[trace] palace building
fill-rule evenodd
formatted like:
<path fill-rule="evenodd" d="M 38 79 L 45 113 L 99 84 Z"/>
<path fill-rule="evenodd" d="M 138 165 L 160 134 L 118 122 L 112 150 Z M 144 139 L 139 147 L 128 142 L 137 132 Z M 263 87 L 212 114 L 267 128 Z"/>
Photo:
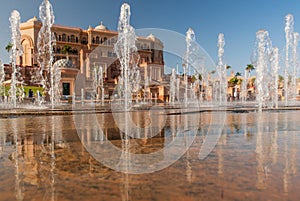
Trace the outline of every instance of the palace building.
<path fill-rule="evenodd" d="M 93 90 L 93 73 L 95 67 L 102 67 L 103 71 L 105 93 L 105 97 L 110 97 L 113 93 L 115 87 L 117 83 L 117 79 L 120 74 L 120 63 L 114 51 L 114 44 L 117 42 L 118 32 L 109 29 L 101 23 L 94 28 L 90 26 L 87 30 L 79 28 L 54 24 L 52 28 L 56 41 L 53 51 L 54 53 L 54 63 L 57 62 L 61 71 L 61 95 L 72 95 L 81 96 L 82 90 L 86 98 L 90 97 Z M 147 77 L 150 81 L 149 86 L 149 97 L 150 94 L 163 100 L 165 93 L 165 88 L 159 83 L 163 82 L 164 70 L 163 43 L 152 34 L 146 37 L 137 37 L 137 45 L 139 57 L 139 61 L 138 66 L 140 70 L 142 86 Z M 21 35 L 21 41 L 23 48 L 23 54 L 19 59 L 18 64 L 23 67 L 38 67 L 38 49 L 37 44 L 39 31 L 43 24 L 35 17 L 20 25 Z M 62 50 L 68 45 L 68 52 Z"/>

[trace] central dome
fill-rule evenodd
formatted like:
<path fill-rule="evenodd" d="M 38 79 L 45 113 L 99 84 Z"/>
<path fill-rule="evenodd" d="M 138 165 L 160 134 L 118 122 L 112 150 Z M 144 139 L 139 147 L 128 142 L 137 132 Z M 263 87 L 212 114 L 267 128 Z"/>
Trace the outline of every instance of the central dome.
<path fill-rule="evenodd" d="M 108 30 L 106 26 L 103 25 L 102 20 L 99 26 L 98 24 L 97 28 L 96 26 L 95 29 L 98 30 Z"/>

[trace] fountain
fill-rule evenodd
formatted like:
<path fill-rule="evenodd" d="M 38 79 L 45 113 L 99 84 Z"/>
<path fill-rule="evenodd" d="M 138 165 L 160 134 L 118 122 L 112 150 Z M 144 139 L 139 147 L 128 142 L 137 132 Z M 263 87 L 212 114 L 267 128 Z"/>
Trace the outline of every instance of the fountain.
<path fill-rule="evenodd" d="M 247 99 L 248 92 L 247 87 L 249 75 L 249 71 L 247 70 L 246 70 L 244 72 L 244 78 L 242 82 L 241 90 L 242 92 L 241 97 L 242 95 L 241 99 L 242 97 L 242 101 L 244 104 Z"/>
<path fill-rule="evenodd" d="M 188 94 L 189 95 L 190 88 L 188 82 L 188 76 L 191 76 L 191 68 L 193 68 L 194 69 L 196 65 L 196 58 L 197 50 L 195 42 L 195 34 L 194 32 L 190 27 L 186 33 L 186 51 L 184 57 L 183 63 L 184 77 L 184 84 L 185 88 L 184 97 L 184 104 L 186 108 L 189 100 Z"/>
<path fill-rule="evenodd" d="M 94 88 L 95 100 L 99 100 L 99 88 L 101 91 L 101 100 L 103 104 L 104 102 L 104 90 L 103 85 L 104 87 L 103 82 L 103 70 L 102 66 L 96 66 L 94 69 L 94 75 L 93 73 L 94 81 L 93 86 Z"/>
<path fill-rule="evenodd" d="M 0 60 L 0 92 L 1 96 L 5 97 L 6 95 L 5 90 L 5 86 L 4 88 L 3 83 L 5 80 L 5 75 L 4 66 Z M 5 100 L 3 99 L 1 99 L 0 102 L 5 102 Z"/>
<path fill-rule="evenodd" d="M 247 112 L 256 109 L 225 108 L 231 111 L 240 111 L 245 113 L 229 112 L 222 116 L 214 105 L 207 108 L 187 107 L 198 101 L 197 92 L 205 87 L 207 97 L 211 90 L 210 86 L 215 85 L 213 94 L 219 106 L 226 105 L 226 66 L 224 62 L 224 35 L 220 33 L 218 43 L 218 52 L 217 79 L 210 79 L 211 85 L 205 82 L 204 68 L 191 73 L 191 67 L 200 67 L 196 54 L 198 49 L 192 48 L 195 40 L 193 31 L 189 29 L 186 39 L 187 45 L 184 61 L 185 78 L 183 84 L 173 68 L 170 80 L 170 103 L 177 103 L 184 94 L 183 106 L 174 107 L 166 105 L 153 106 L 153 110 L 147 111 L 148 106 L 136 108 L 139 97 L 141 79 L 143 74 L 137 68 L 138 57 L 136 53 L 134 29 L 129 25 L 130 9 L 129 4 L 122 4 L 119 26 L 119 37 L 115 49 L 121 64 L 121 74 L 118 81 L 117 100 L 111 106 L 111 112 L 99 110 L 84 112 L 91 104 L 86 104 L 81 111 L 64 111 L 64 115 L 35 117 L 33 123 L 31 118 L 5 118 L 0 125 L 0 151 L 7 149 L 0 156 L 0 165 L 7 168 L 0 170 L 2 181 L 0 185 L 6 200 L 11 200 L 13 188 L 6 184 L 15 182 L 15 198 L 21 200 L 25 198 L 61 200 L 70 198 L 94 200 L 100 197 L 105 200 L 119 199 L 128 200 L 163 200 L 168 199 L 173 200 L 214 199 L 242 199 L 245 193 L 251 201 L 259 196 L 271 200 L 282 197 L 288 192 L 291 200 L 298 198 L 299 180 L 293 178 L 297 178 L 297 140 L 299 140 L 297 123 L 298 111 L 261 113 Z M 256 45 L 254 63 L 257 71 L 256 80 L 257 97 L 259 112 L 265 107 L 278 108 L 278 93 L 279 49 L 272 47 L 268 32 L 260 29 L 256 35 Z M 57 65 L 52 63 L 51 55 L 43 55 L 44 69 L 41 75 L 45 86 L 50 86 L 49 91 L 52 108 L 56 101 L 60 76 Z M 289 54 L 288 63 L 292 66 L 291 89 L 295 86 L 298 36 L 293 31 L 293 54 Z M 103 74 L 104 68 L 94 68 L 94 92 L 101 95 L 102 104 L 104 101 Z M 244 102 L 247 94 L 247 83 L 249 72 L 245 71 L 242 87 Z M 144 101 L 148 92 L 150 75 L 145 77 L 144 88 Z M 199 159 L 202 160 L 208 157 L 208 161 L 200 163 L 193 159 L 200 147 Z M 154 101 L 161 105 L 158 101 L 158 93 L 153 91 Z M 81 92 L 82 104 L 85 99 L 85 91 L 82 87 Z M 0 65 L 0 85 L 3 80 L 2 65 Z M 16 167 L 15 178 L 8 170 Z M 230 182 L 235 174 L 239 174 L 235 182 Z M 199 191 L 199 183 L 204 189 L 204 194 Z M 119 192 L 120 183 L 115 180 L 121 181 L 123 189 Z M 159 193 L 153 194 L 150 185 Z M 42 48 L 50 48 L 48 42 Z M 98 194 L 97 188 L 105 189 Z M 39 42 L 45 44 L 45 37 Z M 178 182 L 171 182 L 175 176 Z M 290 100 L 295 99 L 290 92 Z M 73 103 L 75 103 L 75 94 L 73 94 Z M 246 184 L 241 189 L 240 183 Z M 209 155 L 214 148 L 213 156 Z M 275 118 L 269 118 L 270 113 Z M 189 82 L 188 77 L 194 78 Z M 223 130 L 223 136 L 219 142 Z"/>
<path fill-rule="evenodd" d="M 134 28 L 130 24 L 130 6 L 126 3 L 122 5 L 119 19 L 118 30 L 118 39 L 114 46 L 114 50 L 116 54 L 119 59 L 121 66 L 121 73 L 118 84 L 120 88 L 121 97 L 120 98 L 124 100 L 125 110 L 128 111 L 130 110 L 132 94 L 132 89 L 133 87 L 131 82 L 130 84 L 130 80 L 134 80 L 137 73 L 137 64 L 139 57 L 137 53 L 136 41 L 136 37 Z"/>
<path fill-rule="evenodd" d="M 269 66 L 269 58 L 271 54 L 272 46 L 269 36 L 268 32 L 264 30 L 259 30 L 256 34 L 256 46 L 254 54 L 254 59 L 253 63 L 255 64 L 256 68 L 256 82 L 257 94 L 256 98 L 258 103 L 258 108 L 261 113 L 263 107 L 266 107 L 269 102 L 269 97 L 270 91 L 269 86 L 270 80 L 269 71 L 270 73 Z"/>
<path fill-rule="evenodd" d="M 176 70 L 174 69 L 172 69 L 172 72 L 170 82 L 170 102 L 173 103 L 175 102 L 176 92 Z"/>
<path fill-rule="evenodd" d="M 149 79 L 147 75 L 144 81 L 144 103 L 146 103 L 147 94 L 149 93 L 148 89 L 149 85 Z"/>
<path fill-rule="evenodd" d="M 298 62 L 298 50 L 297 50 L 299 38 L 299 34 L 295 32 L 294 31 L 294 19 L 293 15 L 289 14 L 285 17 L 285 36 L 286 40 L 285 53 L 285 59 L 284 80 L 284 88 L 285 106 L 292 105 L 290 104 L 295 104 L 295 102 L 297 91 L 297 81 L 296 81 Z"/>
<path fill-rule="evenodd" d="M 11 100 L 12 107 L 16 108 L 17 106 L 17 98 L 19 97 L 23 98 L 24 91 L 23 86 L 22 88 L 22 82 L 18 81 L 19 75 L 19 69 L 16 64 L 17 60 L 17 58 L 23 54 L 22 49 L 21 43 L 20 24 L 20 15 L 18 11 L 14 10 L 11 14 L 10 20 L 12 36 L 11 39 L 12 46 L 10 58 L 12 69 L 11 81 L 9 93 Z M 18 89 L 17 85 L 21 85 Z"/>
<path fill-rule="evenodd" d="M 272 100 L 271 106 L 276 108 L 277 110 L 278 108 L 278 80 L 279 62 L 279 49 L 276 47 L 274 47 L 272 52 L 271 63 L 271 74 L 272 78 L 271 85 L 273 89 L 273 92 L 271 100 Z"/>
<path fill-rule="evenodd" d="M 297 92 L 297 84 L 298 66 L 298 47 L 299 37 L 299 33 L 295 32 L 293 34 L 293 41 L 292 58 L 292 64 L 293 70 L 292 68 L 291 85 L 291 94 L 292 104 L 295 105 L 296 98 Z"/>
<path fill-rule="evenodd" d="M 217 66 L 218 80 L 218 85 L 217 89 L 218 89 L 216 97 L 216 101 L 218 101 L 220 105 L 222 105 L 226 104 L 227 100 L 227 87 L 228 83 L 227 78 L 226 66 L 224 63 L 224 47 L 225 43 L 224 34 L 220 33 L 218 36 L 218 62 Z"/>
<path fill-rule="evenodd" d="M 49 0 L 44 0 L 39 8 L 39 15 L 42 22 L 42 26 L 39 32 L 37 45 L 38 49 L 38 60 L 40 67 L 39 71 L 37 73 L 35 78 L 38 83 L 41 84 L 44 90 L 44 94 L 50 96 L 50 100 L 52 109 L 54 108 L 55 104 L 57 104 L 57 96 L 60 92 L 59 93 L 59 88 L 60 72 L 58 72 L 58 67 L 53 66 L 53 48 L 56 40 L 54 35 L 51 30 L 54 23 L 54 16 L 52 6 Z M 40 97 L 44 100 L 41 101 L 44 102 L 45 97 Z M 49 80 L 49 76 L 50 78 L 50 83 Z"/>

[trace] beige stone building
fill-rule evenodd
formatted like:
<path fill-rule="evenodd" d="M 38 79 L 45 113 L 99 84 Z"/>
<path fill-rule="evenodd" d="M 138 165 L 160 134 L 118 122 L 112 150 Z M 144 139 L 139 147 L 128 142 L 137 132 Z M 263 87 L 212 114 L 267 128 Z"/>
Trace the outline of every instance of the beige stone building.
<path fill-rule="evenodd" d="M 103 67 L 104 85 L 106 98 L 111 96 L 117 82 L 117 79 L 120 74 L 120 64 L 114 52 L 114 45 L 117 41 L 118 33 L 105 27 L 102 23 L 94 28 L 90 26 L 87 30 L 79 28 L 54 24 L 52 30 L 56 39 L 56 43 L 54 47 L 54 62 L 61 60 L 59 64 L 62 73 L 61 86 L 62 95 L 72 95 L 81 96 L 81 91 L 84 91 L 84 96 L 89 97 L 93 90 L 93 75 L 94 67 L 99 66 Z M 164 73 L 163 43 L 151 34 L 146 37 L 137 37 L 137 44 L 138 52 L 140 57 L 138 65 L 141 73 L 141 84 L 148 77 L 154 83 L 162 82 Z M 38 36 L 42 23 L 35 17 L 20 25 L 21 33 L 21 41 L 24 53 L 19 60 L 19 64 L 24 67 L 29 66 L 38 66 L 38 48 L 37 46 Z M 164 91 L 163 86 L 150 83 L 149 93 L 162 99 L 164 96 Z M 67 56 L 62 50 L 66 45 L 70 46 L 68 56 L 68 60 L 66 60 Z"/>

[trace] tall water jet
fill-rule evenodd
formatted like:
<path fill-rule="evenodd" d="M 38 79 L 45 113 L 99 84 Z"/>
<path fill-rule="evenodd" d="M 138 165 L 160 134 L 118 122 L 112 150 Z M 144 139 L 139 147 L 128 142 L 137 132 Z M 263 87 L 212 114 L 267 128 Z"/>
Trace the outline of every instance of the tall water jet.
<path fill-rule="evenodd" d="M 94 88 L 95 100 L 99 100 L 100 96 L 99 98 L 99 90 L 101 90 L 101 93 L 102 93 L 103 83 L 103 70 L 102 66 L 99 66 L 94 68 L 94 74 L 93 72 L 94 81 L 93 86 Z M 101 95 L 104 97 L 104 94 L 102 94 Z"/>
<path fill-rule="evenodd" d="M 256 34 L 256 46 L 254 54 L 255 58 L 254 59 L 256 60 L 252 63 L 254 63 L 256 67 L 256 87 L 257 93 L 256 97 L 258 104 L 258 108 L 261 113 L 263 107 L 268 105 L 269 97 L 269 84 L 270 80 L 269 71 L 269 58 L 271 53 L 272 47 L 268 32 L 264 30 L 259 30 Z"/>
<path fill-rule="evenodd" d="M 293 15 L 289 14 L 285 17 L 285 36 L 286 40 L 285 55 L 285 60 L 284 79 L 284 90 L 285 106 L 288 106 L 288 102 L 291 91 L 290 92 L 289 82 L 290 76 L 292 55 L 293 45 L 293 40 L 294 24 L 294 20 Z"/>
<path fill-rule="evenodd" d="M 243 79 L 241 88 L 242 94 L 241 93 L 242 102 L 245 102 L 247 99 L 248 92 L 247 87 L 249 76 L 249 72 L 250 71 L 246 70 L 244 72 L 244 79 Z"/>
<path fill-rule="evenodd" d="M 170 102 L 173 103 L 175 102 L 176 92 L 176 78 L 177 78 L 176 74 L 176 70 L 174 69 L 172 69 L 172 72 L 170 82 Z"/>
<path fill-rule="evenodd" d="M 184 82 L 185 88 L 184 99 L 184 103 L 186 107 L 188 103 L 188 93 L 189 89 L 188 80 L 188 76 L 190 76 L 190 74 L 191 68 L 194 63 L 195 49 L 195 34 L 194 32 L 190 27 L 186 33 L 186 51 L 184 57 L 183 65 L 184 73 Z"/>
<path fill-rule="evenodd" d="M 271 65 L 272 79 L 273 83 L 271 83 L 271 86 L 273 86 L 272 106 L 273 107 L 278 108 L 278 82 L 279 60 L 279 49 L 276 47 L 274 47 L 272 53 L 271 61 Z"/>
<path fill-rule="evenodd" d="M 130 7 L 128 4 L 124 3 L 121 8 L 118 26 L 118 39 L 114 46 L 114 50 L 120 62 L 121 66 L 121 74 L 119 80 L 119 84 L 121 91 L 121 96 L 124 100 L 125 106 L 125 110 L 128 111 L 130 106 L 131 99 L 132 87 L 129 81 L 134 79 L 135 74 L 136 76 L 137 70 L 137 64 L 139 57 L 137 52 L 136 41 L 136 37 L 134 28 L 130 24 L 130 18 L 131 14 L 130 11 Z"/>
<path fill-rule="evenodd" d="M 295 104 L 297 92 L 297 82 L 298 64 L 298 47 L 299 37 L 299 33 L 295 32 L 293 34 L 293 39 L 292 56 L 292 65 L 293 67 L 291 77 L 291 99 L 293 103 L 291 104 Z"/>
<path fill-rule="evenodd" d="M 3 98 L 4 97 L 6 96 L 5 91 L 5 86 L 4 88 L 3 83 L 5 80 L 5 73 L 4 66 L 1 61 L 0 59 L 0 94 Z M 3 100 L 1 99 L 2 102 L 5 102 L 4 98 Z"/>
<path fill-rule="evenodd" d="M 53 9 L 51 4 L 48 0 L 44 0 L 39 8 L 39 16 L 42 22 L 42 26 L 39 32 L 37 45 L 38 49 L 38 60 L 40 67 L 37 77 L 38 82 L 41 84 L 44 90 L 44 94 L 49 93 L 51 103 L 51 107 L 54 108 L 55 102 L 55 94 L 60 93 L 57 92 L 58 88 L 56 88 L 57 84 L 55 83 L 57 79 L 56 80 L 56 75 L 58 75 L 57 68 L 53 68 L 53 47 L 56 41 L 55 37 L 51 30 L 54 23 L 54 18 Z M 50 77 L 50 85 L 48 81 L 48 77 Z"/>
<path fill-rule="evenodd" d="M 17 60 L 17 58 L 21 56 L 23 54 L 21 42 L 20 23 L 20 15 L 18 11 L 15 10 L 11 12 L 11 17 L 9 18 L 11 26 L 11 33 L 12 31 L 11 41 L 12 45 L 10 59 L 12 69 L 11 82 L 9 93 L 11 100 L 12 106 L 15 108 L 17 105 L 17 85 L 18 80 L 17 78 L 19 70 L 16 64 Z M 18 95 L 21 96 L 20 92 Z"/>
<path fill-rule="evenodd" d="M 51 96 L 51 104 L 52 108 L 59 103 L 61 97 L 60 86 L 61 76 L 61 72 L 59 68 L 58 62 L 54 63 L 52 67 L 51 74 L 51 87 L 49 92 Z"/>
<path fill-rule="evenodd" d="M 224 49 L 225 43 L 224 34 L 220 33 L 218 36 L 218 62 L 217 66 L 218 80 L 219 81 L 218 86 L 217 98 L 219 101 L 219 102 L 221 105 L 226 103 L 227 99 L 227 84 L 228 86 L 227 79 L 226 66 L 224 63 Z"/>

